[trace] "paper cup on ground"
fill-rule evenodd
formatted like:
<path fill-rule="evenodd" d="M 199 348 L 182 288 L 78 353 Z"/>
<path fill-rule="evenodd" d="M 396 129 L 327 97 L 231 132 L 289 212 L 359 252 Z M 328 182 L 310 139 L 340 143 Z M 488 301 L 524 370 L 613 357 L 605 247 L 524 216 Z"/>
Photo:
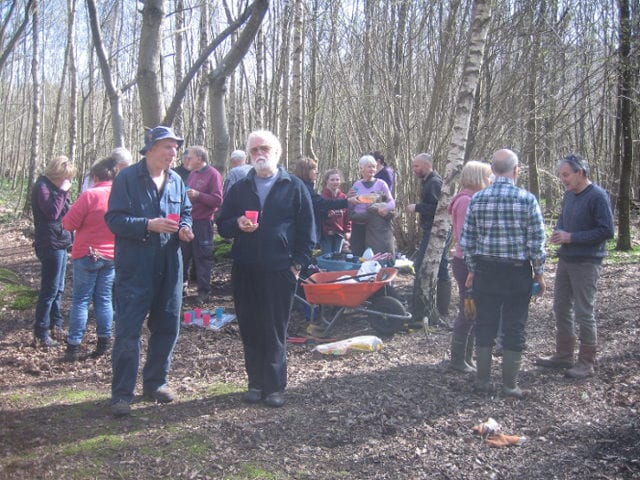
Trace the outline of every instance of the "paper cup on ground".
<path fill-rule="evenodd" d="M 258 216 L 259 212 L 257 211 L 256 211 L 249 210 L 245 211 L 245 217 L 246 217 L 254 224 L 256 224 L 258 221 Z"/>
<path fill-rule="evenodd" d="M 195 308 L 194 310 L 195 314 L 195 318 L 201 318 L 202 310 L 199 308 Z"/>
<path fill-rule="evenodd" d="M 208 314 L 204 314 L 202 318 L 203 326 L 205 326 L 205 327 L 210 325 L 211 316 Z"/>
<path fill-rule="evenodd" d="M 183 315 L 183 319 L 185 324 L 190 324 L 192 319 L 192 312 L 184 312 Z"/>
<path fill-rule="evenodd" d="M 215 316 L 218 321 L 222 320 L 224 312 L 224 308 L 222 307 L 217 307 L 215 310 Z"/>

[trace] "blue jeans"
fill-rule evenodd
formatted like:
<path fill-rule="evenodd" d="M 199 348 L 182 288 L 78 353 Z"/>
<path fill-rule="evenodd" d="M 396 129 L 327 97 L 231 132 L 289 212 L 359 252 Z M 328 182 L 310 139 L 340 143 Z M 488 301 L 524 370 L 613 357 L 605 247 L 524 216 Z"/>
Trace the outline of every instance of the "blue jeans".
<path fill-rule="evenodd" d="M 65 278 L 67 259 L 67 249 L 36 248 L 36 255 L 41 263 L 41 285 L 35 312 L 34 335 L 38 338 L 43 339 L 48 335 L 48 331 L 56 327 L 62 327 L 63 321 L 61 310 L 61 299 L 65 284 Z"/>
<path fill-rule="evenodd" d="M 333 235 L 323 234 L 320 241 L 320 246 L 323 254 L 330 253 L 340 253 L 344 242 L 344 238 L 340 235 L 334 234 Z"/>
<path fill-rule="evenodd" d="M 98 337 L 111 337 L 113 315 L 112 292 L 115 274 L 114 261 L 100 258 L 95 262 L 89 256 L 73 260 L 73 285 L 72 306 L 70 314 L 69 327 L 67 342 L 72 345 L 77 345 L 81 344 L 85 331 L 88 317 L 89 303 L 93 299 L 96 322 L 96 332 Z"/>

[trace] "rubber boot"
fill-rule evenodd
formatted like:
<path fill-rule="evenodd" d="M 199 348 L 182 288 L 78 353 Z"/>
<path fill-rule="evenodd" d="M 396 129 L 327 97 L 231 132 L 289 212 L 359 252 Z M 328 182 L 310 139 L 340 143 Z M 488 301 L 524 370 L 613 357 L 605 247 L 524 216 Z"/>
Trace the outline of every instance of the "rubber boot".
<path fill-rule="evenodd" d="M 517 377 L 521 367 L 522 352 L 503 350 L 502 368 L 503 390 L 504 395 L 509 397 L 522 398 L 528 395 L 530 392 L 520 389 L 517 383 Z"/>
<path fill-rule="evenodd" d="M 557 336 L 556 341 L 556 351 L 553 355 L 545 357 L 540 357 L 535 360 L 535 364 L 547 368 L 570 368 L 574 366 L 574 351 L 576 342 L 576 338 L 573 336 Z"/>
<path fill-rule="evenodd" d="M 452 335 L 451 350 L 451 357 L 449 365 L 449 369 L 465 373 L 474 373 L 476 370 L 468 365 L 465 360 L 465 356 L 467 349 L 468 339 L 466 334 L 454 331 Z"/>
<path fill-rule="evenodd" d="M 476 379 L 474 389 L 479 393 L 489 393 L 492 391 L 491 378 L 492 347 L 476 347 L 477 362 Z"/>
<path fill-rule="evenodd" d="M 74 345 L 67 343 L 65 354 L 64 361 L 69 362 L 75 362 L 79 360 L 80 349 L 80 345 Z"/>
<path fill-rule="evenodd" d="M 95 351 L 91 353 L 91 358 L 97 358 L 103 355 L 108 352 L 111 348 L 111 337 L 98 337 L 97 343 Z"/>
<path fill-rule="evenodd" d="M 568 377 L 580 379 L 589 377 L 594 375 L 594 370 L 596 362 L 597 346 L 593 345 L 581 344 L 579 348 L 578 359 L 575 366 L 566 371 L 565 375 Z"/>
<path fill-rule="evenodd" d="M 472 332 L 467 335 L 467 339 L 465 353 L 465 363 L 474 371 L 476 371 L 476 364 L 473 359 L 474 349 L 474 343 L 475 339 L 473 333 L 473 329 Z"/>
<path fill-rule="evenodd" d="M 449 314 L 451 299 L 451 289 L 452 285 L 451 280 L 437 280 L 436 295 L 436 305 L 439 312 L 441 316 L 447 317 Z"/>

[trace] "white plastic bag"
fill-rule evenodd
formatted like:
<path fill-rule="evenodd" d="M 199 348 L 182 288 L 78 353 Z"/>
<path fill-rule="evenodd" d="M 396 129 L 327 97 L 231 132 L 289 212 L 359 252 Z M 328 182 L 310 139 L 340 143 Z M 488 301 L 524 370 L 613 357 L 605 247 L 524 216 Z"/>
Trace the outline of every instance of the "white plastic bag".
<path fill-rule="evenodd" d="M 343 355 L 350 351 L 358 351 L 371 352 L 378 351 L 383 348 L 383 343 L 381 339 L 375 336 L 366 335 L 364 336 L 353 337 L 335 342 L 317 345 L 312 351 L 330 355 Z"/>
<path fill-rule="evenodd" d="M 360 268 L 357 273 L 358 279 L 361 282 L 371 281 L 375 280 L 376 275 L 382 268 L 379 262 L 373 260 L 369 260 L 362 263 Z"/>

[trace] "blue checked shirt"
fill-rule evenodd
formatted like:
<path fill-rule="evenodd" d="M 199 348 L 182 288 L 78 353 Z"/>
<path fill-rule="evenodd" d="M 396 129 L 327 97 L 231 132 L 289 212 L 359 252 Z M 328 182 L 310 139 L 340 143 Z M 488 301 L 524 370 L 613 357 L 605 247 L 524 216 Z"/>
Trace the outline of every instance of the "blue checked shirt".
<path fill-rule="evenodd" d="M 516 187 L 512 179 L 505 177 L 497 177 L 494 184 L 476 193 L 469 204 L 461 237 L 460 244 L 469 270 L 474 273 L 476 265 L 475 256 L 496 257 L 511 260 L 530 261 L 536 275 L 542 275 L 546 257 L 544 220 L 537 200 L 529 191 Z"/>

